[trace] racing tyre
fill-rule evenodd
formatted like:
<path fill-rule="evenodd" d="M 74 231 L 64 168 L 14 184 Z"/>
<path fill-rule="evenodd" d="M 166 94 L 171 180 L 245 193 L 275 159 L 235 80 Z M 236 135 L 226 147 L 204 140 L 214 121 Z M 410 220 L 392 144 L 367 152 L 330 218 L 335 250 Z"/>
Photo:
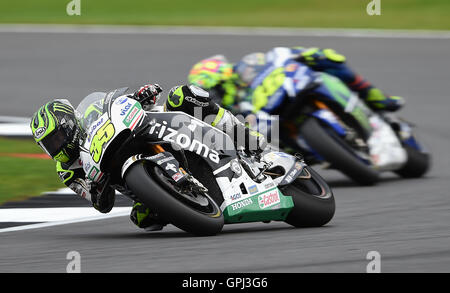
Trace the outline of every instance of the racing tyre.
<path fill-rule="evenodd" d="M 306 173 L 310 175 L 309 178 L 297 178 L 292 184 L 280 188 L 282 193 L 287 196 L 291 196 L 294 202 L 294 206 L 288 215 L 285 221 L 289 224 L 298 227 L 319 227 L 328 223 L 333 217 L 335 213 L 335 200 L 331 189 L 322 177 L 310 167 L 306 167 Z"/>
<path fill-rule="evenodd" d="M 356 182 L 362 185 L 372 185 L 379 181 L 379 173 L 369 166 L 363 163 L 343 139 L 337 135 L 327 132 L 319 123 L 315 118 L 309 118 L 304 121 L 300 127 L 300 132 L 310 147 L 322 156 L 325 160 L 331 164 L 333 168 L 337 169 Z"/>
<path fill-rule="evenodd" d="M 224 218 L 221 210 L 214 200 L 208 195 L 200 192 L 192 191 L 183 193 L 170 177 L 166 176 L 160 167 L 146 162 L 138 162 L 130 167 L 126 173 L 125 180 L 128 186 L 143 203 L 159 214 L 166 220 L 177 227 L 189 233 L 199 236 L 209 236 L 217 234 L 222 230 L 224 223 Z"/>

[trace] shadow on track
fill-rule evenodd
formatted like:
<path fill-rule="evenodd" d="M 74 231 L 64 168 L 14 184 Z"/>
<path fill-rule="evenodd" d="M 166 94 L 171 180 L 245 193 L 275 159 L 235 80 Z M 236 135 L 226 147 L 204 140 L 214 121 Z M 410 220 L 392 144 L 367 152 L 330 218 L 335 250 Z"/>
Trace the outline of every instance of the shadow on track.
<path fill-rule="evenodd" d="M 383 184 L 392 183 L 405 183 L 409 181 L 414 181 L 428 179 L 433 179 L 437 178 L 435 176 L 425 175 L 424 177 L 416 178 L 406 178 L 398 177 L 394 175 L 396 177 L 389 177 L 381 178 L 379 182 L 376 184 L 372 186 L 363 186 L 358 184 L 350 179 L 342 178 L 344 179 L 334 179 L 328 180 L 324 177 L 328 184 L 331 188 L 373 188 L 377 186 L 382 186 Z"/>
<path fill-rule="evenodd" d="M 156 232 L 150 232 L 140 231 L 128 233 L 107 233 L 91 234 L 73 235 L 77 238 L 80 238 L 92 240 L 121 240 L 144 239 L 171 239 L 175 238 L 182 239 L 213 239 L 241 234 L 252 234 L 282 232 L 289 231 L 299 233 L 306 231 L 310 232 L 315 230 L 317 231 L 327 229 L 331 229 L 335 226 L 329 225 L 321 227 L 309 228 L 296 228 L 286 224 L 286 226 L 271 226 L 270 224 L 262 225 L 259 227 L 251 226 L 253 227 L 239 227 L 241 224 L 231 224 L 225 226 L 223 231 L 215 236 L 204 237 L 194 236 L 193 235 L 178 229 L 173 230 L 174 226 L 169 226 L 171 229 L 167 231 L 164 230 Z"/>

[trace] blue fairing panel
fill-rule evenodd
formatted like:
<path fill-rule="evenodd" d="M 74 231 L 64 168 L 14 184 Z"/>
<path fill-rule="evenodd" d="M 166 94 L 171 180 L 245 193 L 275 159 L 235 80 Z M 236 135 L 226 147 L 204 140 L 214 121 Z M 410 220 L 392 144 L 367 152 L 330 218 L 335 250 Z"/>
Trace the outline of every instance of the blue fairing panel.
<path fill-rule="evenodd" d="M 338 134 L 341 136 L 345 136 L 346 135 L 346 131 L 345 130 L 338 121 L 334 113 L 326 109 L 320 109 L 310 114 L 314 117 L 316 118 L 330 126 Z"/>

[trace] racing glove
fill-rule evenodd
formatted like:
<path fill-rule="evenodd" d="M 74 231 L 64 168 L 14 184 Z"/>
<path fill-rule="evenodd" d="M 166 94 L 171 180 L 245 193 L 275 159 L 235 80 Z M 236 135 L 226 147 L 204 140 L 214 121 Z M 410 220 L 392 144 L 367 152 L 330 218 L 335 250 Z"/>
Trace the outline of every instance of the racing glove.
<path fill-rule="evenodd" d="M 163 90 L 158 84 L 149 84 L 142 86 L 139 90 L 134 93 L 133 98 L 139 102 L 140 102 L 143 107 L 144 110 L 149 110 L 152 106 L 156 104 L 159 98 L 160 94 Z"/>
<path fill-rule="evenodd" d="M 91 200 L 94 207 L 96 209 L 102 213 L 106 213 L 110 212 L 114 205 L 115 201 L 115 191 L 107 182 L 104 175 L 99 182 L 94 182 L 88 179 L 86 180 L 87 184 L 90 188 Z"/>

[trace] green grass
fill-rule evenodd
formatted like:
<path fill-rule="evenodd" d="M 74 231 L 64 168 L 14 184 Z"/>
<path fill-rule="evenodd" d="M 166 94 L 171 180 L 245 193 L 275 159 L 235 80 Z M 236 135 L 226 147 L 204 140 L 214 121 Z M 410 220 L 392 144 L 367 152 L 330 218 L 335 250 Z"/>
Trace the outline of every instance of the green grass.
<path fill-rule="evenodd" d="M 8 156 L 0 156 L 0 204 L 10 201 L 21 200 L 33 196 L 40 195 L 42 192 L 57 189 L 64 187 L 56 173 L 55 164 L 53 160 L 6 157 Z M 32 140 L 12 139 L 0 138 L 0 153 L 42 153 L 39 147 Z"/>
<path fill-rule="evenodd" d="M 0 0 L 0 23 L 52 23 L 81 24 L 119 24 L 142 25 L 241 26 L 311 27 L 367 28 L 384 29 L 429 29 L 450 30 L 450 0 L 381 0 L 381 16 L 369 16 L 366 12 L 366 7 L 371 0 L 264 0 L 225 0 L 221 1 L 201 0 L 100 0 L 81 0 L 81 16 L 67 16 L 66 11 L 66 6 L 71 0 Z"/>

